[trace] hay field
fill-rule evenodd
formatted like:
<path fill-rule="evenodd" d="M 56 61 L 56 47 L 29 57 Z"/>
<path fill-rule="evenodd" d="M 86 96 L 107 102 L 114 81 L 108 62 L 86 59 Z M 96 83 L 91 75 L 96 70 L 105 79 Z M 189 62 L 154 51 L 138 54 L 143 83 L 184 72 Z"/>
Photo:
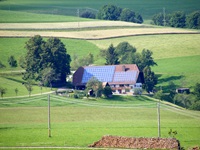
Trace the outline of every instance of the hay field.
<path fill-rule="evenodd" d="M 104 39 L 120 37 L 132 36 L 143 35 L 167 34 L 199 34 L 200 32 L 195 30 L 191 30 L 172 28 L 157 28 L 153 26 L 151 27 L 145 27 L 145 25 L 136 24 L 132 23 L 128 23 L 119 21 L 92 21 L 94 22 L 90 22 L 62 23 L 48 23 L 30 24 L 26 23 L 22 24 L 0 24 L 0 33 L 0 37 L 31 37 L 35 35 L 40 35 L 46 37 L 53 37 L 66 38 L 94 40 L 100 39 Z M 122 27 L 118 29 L 106 29 L 92 30 L 92 28 L 98 28 L 101 27 Z M 83 28 L 87 28 L 87 30 L 73 31 L 66 30 L 71 28 L 75 28 L 78 29 Z M 47 30 L 49 29 L 66 29 L 65 31 L 43 31 L 43 30 Z M 31 30 L 38 29 L 35 31 L 13 31 L 17 29 L 17 30 L 22 29 L 27 29 Z M 43 29 L 42 31 L 36 31 L 39 29 Z M 5 29 L 14 29 L 12 30 L 3 30 Z M 132 28 L 126 28 L 127 26 L 130 27 L 134 27 Z"/>
<path fill-rule="evenodd" d="M 87 28 L 104 27 L 114 27 L 118 26 L 125 27 L 140 27 L 145 26 L 147 25 L 133 23 L 120 21 L 104 21 L 99 20 L 95 21 L 91 21 L 77 22 L 66 22 L 48 23 L 1 23 L 0 25 L 0 29 L 27 29 L 32 30 L 41 29 L 45 30 L 52 29 L 70 29 L 83 28 Z"/>

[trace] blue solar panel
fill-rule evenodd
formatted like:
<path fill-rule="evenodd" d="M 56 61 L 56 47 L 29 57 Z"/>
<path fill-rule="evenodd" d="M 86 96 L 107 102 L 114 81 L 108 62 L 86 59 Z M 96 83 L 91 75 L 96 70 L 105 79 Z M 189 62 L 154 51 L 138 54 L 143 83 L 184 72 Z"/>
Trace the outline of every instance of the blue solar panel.
<path fill-rule="evenodd" d="M 94 76 L 95 77 L 100 81 L 103 82 L 112 82 L 113 77 L 115 69 L 115 66 L 95 66 L 91 67 L 87 67 L 83 68 L 85 69 L 83 74 L 82 83 L 87 83 L 90 78 Z"/>
<path fill-rule="evenodd" d="M 130 71 L 126 72 L 115 72 L 115 73 L 114 77 L 113 82 L 121 82 L 132 81 L 136 81 L 136 79 L 137 71 Z"/>

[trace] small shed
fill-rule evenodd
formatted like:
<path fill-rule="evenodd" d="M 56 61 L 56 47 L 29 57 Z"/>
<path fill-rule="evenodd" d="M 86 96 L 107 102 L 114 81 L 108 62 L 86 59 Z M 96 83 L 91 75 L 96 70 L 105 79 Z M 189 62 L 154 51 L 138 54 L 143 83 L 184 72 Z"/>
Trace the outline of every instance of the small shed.
<path fill-rule="evenodd" d="M 190 93 L 190 89 L 188 88 L 179 88 L 175 90 L 177 91 L 175 92 L 183 94 L 184 93 L 189 94 Z"/>

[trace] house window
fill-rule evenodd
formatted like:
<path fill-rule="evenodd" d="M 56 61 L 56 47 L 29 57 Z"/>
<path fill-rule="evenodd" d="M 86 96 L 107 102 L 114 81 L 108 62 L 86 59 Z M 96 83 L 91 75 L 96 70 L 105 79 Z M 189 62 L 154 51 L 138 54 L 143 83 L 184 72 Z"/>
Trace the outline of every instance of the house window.
<path fill-rule="evenodd" d="M 120 87 L 124 87 L 124 84 L 121 84 Z"/>

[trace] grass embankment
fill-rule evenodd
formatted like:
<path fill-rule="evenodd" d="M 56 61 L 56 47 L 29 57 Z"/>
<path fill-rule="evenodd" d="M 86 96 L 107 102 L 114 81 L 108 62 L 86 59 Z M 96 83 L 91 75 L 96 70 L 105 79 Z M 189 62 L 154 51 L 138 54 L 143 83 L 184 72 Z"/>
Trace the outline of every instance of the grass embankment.
<path fill-rule="evenodd" d="M 117 96 L 112 100 L 99 99 L 97 100 L 77 100 L 68 98 L 64 98 L 51 95 L 51 117 L 52 137 L 48 139 L 47 120 L 48 111 L 47 106 L 47 97 L 46 95 L 28 98 L 19 98 L 3 100 L 0 100 L 0 142 L 0 146 L 77 146 L 86 147 L 90 144 L 100 139 L 104 135 L 113 135 L 139 137 L 157 137 L 157 114 L 156 103 L 144 97 L 131 97 Z M 182 146 L 186 148 L 198 145 L 200 144 L 200 121 L 199 117 L 192 117 L 192 115 L 187 115 L 190 111 L 185 111 L 182 113 L 169 107 L 163 106 L 161 109 L 161 133 L 162 137 L 169 137 L 168 133 L 170 129 L 176 130 L 178 133 L 176 138 L 180 140 Z M 200 115 L 197 111 L 196 114 Z"/>

